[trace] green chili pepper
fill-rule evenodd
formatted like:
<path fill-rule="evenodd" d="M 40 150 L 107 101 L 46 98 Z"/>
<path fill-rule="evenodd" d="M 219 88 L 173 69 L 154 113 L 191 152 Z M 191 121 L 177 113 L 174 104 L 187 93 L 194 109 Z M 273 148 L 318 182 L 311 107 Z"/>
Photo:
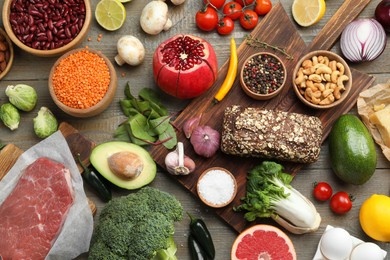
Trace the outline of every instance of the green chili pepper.
<path fill-rule="evenodd" d="M 111 200 L 112 196 L 110 189 L 104 184 L 97 174 L 92 170 L 86 167 L 82 162 L 80 158 L 80 154 L 77 155 L 77 160 L 80 165 L 83 169 L 84 171 L 82 175 L 85 181 L 95 189 L 102 199 L 106 202 L 110 200 Z"/>
<path fill-rule="evenodd" d="M 211 235 L 206 225 L 203 220 L 195 218 L 194 218 L 187 212 L 188 216 L 189 216 L 191 221 L 190 224 L 190 229 L 191 233 L 204 250 L 209 257 L 209 258 L 214 259 L 215 257 L 215 248 L 212 239 Z"/>
<path fill-rule="evenodd" d="M 191 260 L 207 260 L 212 259 L 206 253 L 202 247 L 192 234 L 190 234 L 188 238 L 188 245 L 191 257 Z"/>

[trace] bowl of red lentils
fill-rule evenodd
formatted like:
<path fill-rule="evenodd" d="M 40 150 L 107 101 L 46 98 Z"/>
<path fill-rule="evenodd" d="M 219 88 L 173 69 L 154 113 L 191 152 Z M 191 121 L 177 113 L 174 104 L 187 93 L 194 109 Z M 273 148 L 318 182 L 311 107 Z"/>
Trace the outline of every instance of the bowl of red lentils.
<path fill-rule="evenodd" d="M 53 66 L 50 72 L 48 84 L 50 94 L 55 104 L 66 113 L 75 117 L 85 118 L 94 116 L 104 111 L 110 104 L 115 94 L 117 86 L 117 77 L 115 69 L 109 59 L 99 51 L 89 48 L 78 48 L 70 51 L 60 57 Z"/>
<path fill-rule="evenodd" d="M 4 28 L 9 36 L 13 43 L 23 50 L 34 55 L 45 57 L 59 56 L 78 45 L 85 39 L 90 26 L 92 17 L 90 0 L 45 0 L 33 1 L 11 0 L 5 0 L 3 6 L 2 16 Z"/>
<path fill-rule="evenodd" d="M 256 100 L 267 100 L 273 98 L 282 91 L 286 81 L 287 72 L 284 64 L 278 56 L 268 52 L 260 52 L 252 55 L 245 60 L 241 69 L 240 78 L 241 87 L 246 94 Z"/>

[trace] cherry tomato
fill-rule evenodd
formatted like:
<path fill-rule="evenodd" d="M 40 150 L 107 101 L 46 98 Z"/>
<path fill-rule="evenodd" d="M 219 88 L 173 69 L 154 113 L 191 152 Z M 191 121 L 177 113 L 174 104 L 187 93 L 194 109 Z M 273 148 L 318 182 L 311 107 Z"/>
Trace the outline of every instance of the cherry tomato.
<path fill-rule="evenodd" d="M 320 183 L 315 183 L 315 185 L 313 191 L 313 195 L 315 198 L 316 199 L 320 201 L 325 201 L 331 198 L 333 192 L 331 187 L 328 183 L 324 182 L 318 182 Z"/>
<path fill-rule="evenodd" d="M 245 10 L 240 18 L 240 23 L 243 28 L 248 30 L 251 29 L 252 29 L 257 25 L 258 21 L 258 17 L 257 13 L 252 10 L 248 10 Z"/>
<path fill-rule="evenodd" d="M 212 5 L 217 9 L 218 9 L 222 8 L 223 4 L 224 6 L 225 0 L 204 0 L 202 1 L 206 4 L 210 3 Z"/>
<path fill-rule="evenodd" d="M 272 8 L 272 4 L 270 0 L 256 0 L 254 10 L 258 15 L 264 15 L 268 13 L 271 9 Z"/>
<path fill-rule="evenodd" d="M 253 0 L 234 0 L 242 6 L 247 6 L 253 3 L 255 1 Z"/>
<path fill-rule="evenodd" d="M 348 193 L 344 192 L 336 192 L 332 197 L 330 201 L 330 207 L 333 212 L 337 214 L 343 214 L 349 211 L 352 207 L 352 201 L 351 197 Z"/>
<path fill-rule="evenodd" d="M 226 3 L 223 9 L 223 13 L 228 17 L 229 17 L 234 20 L 239 19 L 242 14 L 242 6 L 238 3 L 234 1 L 233 1 Z"/>
<path fill-rule="evenodd" d="M 218 21 L 218 15 L 215 9 L 209 6 L 205 6 L 207 7 L 203 8 L 196 13 L 196 23 L 199 28 L 204 31 L 211 31 L 216 28 Z"/>
<path fill-rule="evenodd" d="M 228 17 L 224 17 L 218 22 L 217 29 L 218 33 L 222 35 L 226 35 L 231 33 L 233 31 L 234 27 L 234 23 L 232 19 Z"/>

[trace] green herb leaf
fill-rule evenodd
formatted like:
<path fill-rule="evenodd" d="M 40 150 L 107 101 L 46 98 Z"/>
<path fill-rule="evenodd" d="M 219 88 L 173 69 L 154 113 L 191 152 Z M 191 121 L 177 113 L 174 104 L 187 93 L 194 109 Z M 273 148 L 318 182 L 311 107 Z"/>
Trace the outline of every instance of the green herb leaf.
<path fill-rule="evenodd" d="M 129 122 L 132 136 L 139 139 L 144 140 L 151 142 L 155 142 L 156 138 L 150 135 L 149 135 L 148 131 L 149 127 L 148 122 L 146 117 L 141 114 L 138 114 L 130 118 Z"/>
<path fill-rule="evenodd" d="M 130 88 L 130 86 L 129 81 L 125 87 L 125 96 L 129 99 L 131 100 L 136 99 L 131 93 Z"/>
<path fill-rule="evenodd" d="M 153 89 L 147 88 L 143 88 L 139 93 L 140 98 L 141 98 L 150 102 L 150 104 L 151 108 L 157 112 L 160 116 L 163 116 L 168 115 L 168 111 L 159 100 L 158 95 Z"/>
<path fill-rule="evenodd" d="M 130 142 L 131 140 L 129 134 L 129 124 L 126 122 L 125 124 L 121 124 L 115 131 L 114 136 L 115 139 L 121 141 Z"/>
<path fill-rule="evenodd" d="M 159 141 L 163 143 L 164 146 L 168 149 L 172 149 L 176 146 L 177 142 L 177 138 L 175 130 L 171 124 L 169 124 L 167 130 L 163 132 L 163 133 L 159 135 Z"/>
<path fill-rule="evenodd" d="M 163 134 L 168 128 L 170 124 L 169 122 L 169 118 L 168 116 L 164 116 L 156 119 L 150 120 L 149 124 L 151 132 L 152 131 L 157 135 Z"/>

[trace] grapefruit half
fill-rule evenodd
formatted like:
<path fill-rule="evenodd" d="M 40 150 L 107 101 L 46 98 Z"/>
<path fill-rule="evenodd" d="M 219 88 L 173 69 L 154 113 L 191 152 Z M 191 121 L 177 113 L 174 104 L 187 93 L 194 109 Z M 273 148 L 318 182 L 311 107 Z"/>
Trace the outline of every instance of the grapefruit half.
<path fill-rule="evenodd" d="M 289 237 L 282 231 L 280 229 L 270 225 L 260 224 L 251 227 L 243 231 L 234 241 L 231 252 L 231 260 L 274 260 L 278 259 L 289 260 L 295 260 L 297 259 L 294 247 Z"/>

